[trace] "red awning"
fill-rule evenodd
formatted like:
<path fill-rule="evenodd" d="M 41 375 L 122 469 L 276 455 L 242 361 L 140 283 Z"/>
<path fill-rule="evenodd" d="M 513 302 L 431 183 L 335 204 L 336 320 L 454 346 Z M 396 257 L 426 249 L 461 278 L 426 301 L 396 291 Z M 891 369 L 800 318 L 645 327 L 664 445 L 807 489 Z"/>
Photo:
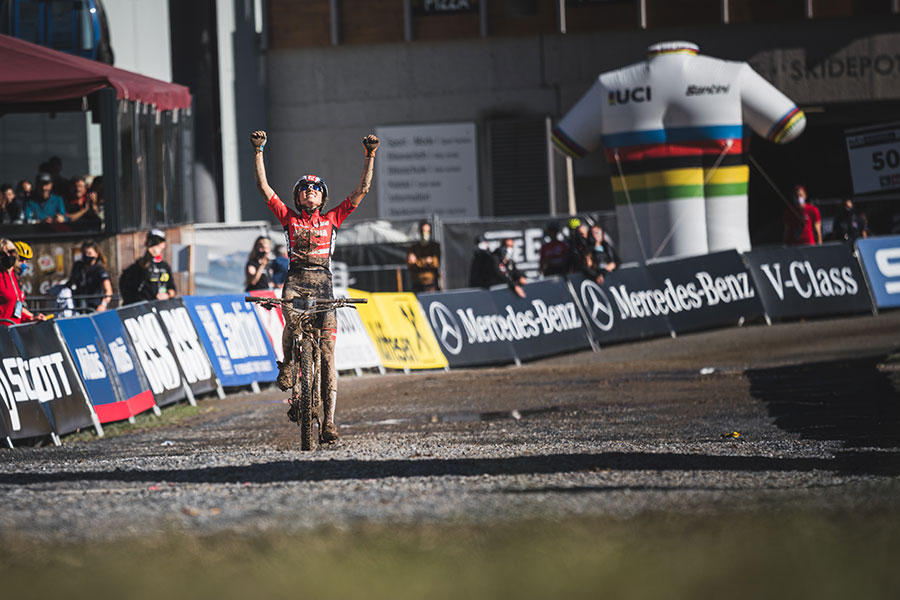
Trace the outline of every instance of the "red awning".
<path fill-rule="evenodd" d="M 191 106 L 191 95 L 187 87 L 151 78 L 94 61 L 67 54 L 4 35 L 0 35 L 0 104 L 48 103 L 75 99 L 86 96 L 100 89 L 111 87 L 116 89 L 118 98 L 156 106 L 158 110 L 184 109 Z"/>

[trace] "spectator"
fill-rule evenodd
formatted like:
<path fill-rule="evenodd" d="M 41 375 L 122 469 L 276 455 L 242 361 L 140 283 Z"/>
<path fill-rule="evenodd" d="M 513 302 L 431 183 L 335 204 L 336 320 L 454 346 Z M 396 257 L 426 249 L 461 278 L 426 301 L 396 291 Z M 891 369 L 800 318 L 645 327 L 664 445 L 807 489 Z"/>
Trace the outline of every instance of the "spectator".
<path fill-rule="evenodd" d="M 88 196 L 88 188 L 84 177 L 76 177 L 71 180 L 69 199 L 67 203 L 67 216 L 70 221 L 76 221 L 83 218 L 87 220 L 93 219 L 98 220 L 96 216 L 91 213 L 91 205 Z"/>
<path fill-rule="evenodd" d="M 105 216 L 103 190 L 103 175 L 94 177 L 90 185 L 88 193 L 88 200 L 90 207 L 90 212 L 94 214 L 98 220 L 104 220 Z"/>
<path fill-rule="evenodd" d="M 27 204 L 32 198 L 32 191 L 33 187 L 31 181 L 24 179 L 18 182 L 16 189 L 16 194 L 18 206 L 19 206 L 22 218 L 24 221 L 24 209 Z"/>
<path fill-rule="evenodd" d="M 270 263 L 271 243 L 267 236 L 259 236 L 255 241 L 253 247 L 249 253 L 247 262 L 245 266 L 245 291 L 260 290 L 268 290 L 272 289 L 269 261 Z"/>
<path fill-rule="evenodd" d="M 20 223 L 22 218 L 22 212 L 18 203 L 14 188 L 9 183 L 5 183 L 0 186 L 0 224 L 11 224 Z"/>
<path fill-rule="evenodd" d="M 833 222 L 833 230 L 832 235 L 834 239 L 839 240 L 853 242 L 860 238 L 867 238 L 869 233 L 866 219 L 864 214 L 860 214 L 856 212 L 852 199 L 849 198 L 844 201 L 842 209 L 835 216 Z"/>
<path fill-rule="evenodd" d="M 275 246 L 275 258 L 271 265 L 271 270 L 272 282 L 276 289 L 282 289 L 286 280 L 287 273 L 289 269 L 290 263 L 287 251 L 287 247 L 283 243 Z"/>
<path fill-rule="evenodd" d="M 437 291 L 441 289 L 439 267 L 440 245 L 431 238 L 432 229 L 431 224 L 423 220 L 418 226 L 419 234 L 419 239 L 409 247 L 407 255 L 407 263 L 411 278 L 413 292 L 420 292 Z"/>
<path fill-rule="evenodd" d="M 807 201 L 807 193 L 805 187 L 801 185 L 794 186 L 792 203 L 784 210 L 784 245 L 813 245 L 822 243 L 822 233 L 821 216 L 818 208 Z"/>
<path fill-rule="evenodd" d="M 14 324 L 45 319 L 44 314 L 32 314 L 25 306 L 25 295 L 20 286 L 15 271 L 18 259 L 18 251 L 15 245 L 11 240 L 3 238 L 0 242 L 0 326 L 10 326 L 10 320 Z"/>
<path fill-rule="evenodd" d="M 507 276 L 509 280 L 520 286 L 526 284 L 526 277 L 518 268 L 513 258 L 515 251 L 515 241 L 511 238 L 505 238 L 500 246 L 495 252 L 499 261 L 499 267 Z"/>
<path fill-rule="evenodd" d="M 511 259 L 512 244 L 507 245 L 506 241 L 493 253 L 488 250 L 488 244 L 483 235 L 475 239 L 477 245 L 470 269 L 470 286 L 488 288 L 494 285 L 503 284 L 509 286 L 518 296 L 525 298 L 525 293 L 521 285 L 524 281 Z"/>
<path fill-rule="evenodd" d="M 61 223 L 67 221 L 66 213 L 62 198 L 53 193 L 53 181 L 49 173 L 43 172 L 37 176 L 36 187 L 39 188 L 25 207 L 24 221 L 31 223 Z"/>
<path fill-rule="evenodd" d="M 106 269 L 106 258 L 98 244 L 92 240 L 85 240 L 81 246 L 82 258 L 74 264 L 66 286 L 70 289 L 75 296 L 80 296 L 88 307 L 98 312 L 106 310 L 112 298 L 113 291 L 109 275 Z"/>
<path fill-rule="evenodd" d="M 560 227 L 558 223 L 554 222 L 549 222 L 546 226 L 544 231 L 546 240 L 542 245 L 540 250 L 539 265 L 539 270 L 542 275 L 546 277 L 554 275 L 565 275 L 569 270 L 569 247 L 567 242 L 560 238 Z"/>
<path fill-rule="evenodd" d="M 21 283 L 21 278 L 26 274 L 28 267 L 28 260 L 32 259 L 33 255 L 33 251 L 31 247 L 28 243 L 21 241 L 17 241 L 13 242 L 18 254 L 18 258 L 16 267 L 14 271 L 15 275 L 19 278 L 19 282 Z"/>
<path fill-rule="evenodd" d="M 590 236 L 593 243 L 593 248 L 591 253 L 595 268 L 611 272 L 617 268 L 619 261 L 617 254 L 613 246 L 606 237 L 603 229 L 598 225 L 594 225 L 590 231 Z"/>
<path fill-rule="evenodd" d="M 162 257 L 166 244 L 165 233 L 157 228 L 148 232 L 145 244 L 146 248 L 145 253 L 122 273 L 119 280 L 119 288 L 123 305 L 146 300 L 164 300 L 175 296 L 176 290 L 169 265 Z"/>
<path fill-rule="evenodd" d="M 576 217 L 569 219 L 569 272 L 576 272 L 581 270 L 586 261 L 584 257 L 592 252 L 593 245 L 589 235 L 589 226 Z"/>

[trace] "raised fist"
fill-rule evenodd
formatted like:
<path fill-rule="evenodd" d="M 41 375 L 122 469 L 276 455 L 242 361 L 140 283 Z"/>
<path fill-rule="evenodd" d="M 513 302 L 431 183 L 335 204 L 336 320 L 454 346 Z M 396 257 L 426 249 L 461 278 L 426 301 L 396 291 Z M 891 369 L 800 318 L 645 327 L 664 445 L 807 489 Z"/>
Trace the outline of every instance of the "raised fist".
<path fill-rule="evenodd" d="M 380 142 L 378 138 L 374 134 L 370 134 L 363 138 L 363 144 L 366 150 L 366 156 L 373 156 Z"/>
<path fill-rule="evenodd" d="M 252 133 L 250 137 L 251 142 L 255 148 L 263 149 L 265 145 L 267 140 L 267 136 L 266 132 L 261 130 L 257 130 Z"/>

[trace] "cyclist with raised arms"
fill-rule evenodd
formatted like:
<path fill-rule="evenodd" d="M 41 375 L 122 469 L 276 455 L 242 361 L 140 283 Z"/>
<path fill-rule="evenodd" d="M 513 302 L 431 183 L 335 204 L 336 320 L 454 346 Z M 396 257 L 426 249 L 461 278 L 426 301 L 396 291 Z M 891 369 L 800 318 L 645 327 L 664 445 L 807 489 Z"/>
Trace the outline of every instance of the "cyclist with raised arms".
<path fill-rule="evenodd" d="M 363 140 L 366 155 L 359 186 L 334 209 L 325 214 L 324 207 L 328 198 L 328 190 L 324 181 L 316 175 L 305 175 L 299 178 L 293 187 L 292 194 L 296 211 L 288 207 L 268 184 L 264 164 L 263 152 L 267 139 L 266 131 L 254 131 L 251 135 L 251 142 L 255 150 L 254 171 L 257 187 L 270 209 L 284 228 L 290 259 L 290 264 L 283 292 L 284 299 L 298 297 L 334 298 L 330 265 L 337 230 L 349 214 L 357 208 L 370 189 L 373 177 L 374 157 L 380 140 L 374 135 L 367 135 Z M 334 423 L 334 417 L 337 393 L 337 376 L 334 355 L 337 323 L 334 310 L 318 315 L 317 328 L 332 330 L 332 334 L 321 339 L 322 379 L 321 395 L 324 405 L 324 421 L 320 434 L 322 441 L 329 443 L 338 440 L 338 431 Z M 278 387 L 287 391 L 291 386 L 291 348 L 294 335 L 290 320 L 286 320 L 283 338 L 284 360 L 279 366 Z"/>

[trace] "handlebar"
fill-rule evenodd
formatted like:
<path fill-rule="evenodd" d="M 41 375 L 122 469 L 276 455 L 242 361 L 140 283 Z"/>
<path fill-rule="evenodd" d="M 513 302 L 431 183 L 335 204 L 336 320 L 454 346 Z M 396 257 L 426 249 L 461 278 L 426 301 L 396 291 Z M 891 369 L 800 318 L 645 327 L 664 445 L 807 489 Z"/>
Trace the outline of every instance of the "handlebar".
<path fill-rule="evenodd" d="M 329 310 L 350 305 L 367 303 L 367 299 L 353 298 L 333 298 L 295 297 L 291 299 L 260 297 L 261 296 L 245 296 L 244 301 L 260 304 L 267 309 L 274 308 L 275 304 L 297 310 L 313 312 Z"/>

